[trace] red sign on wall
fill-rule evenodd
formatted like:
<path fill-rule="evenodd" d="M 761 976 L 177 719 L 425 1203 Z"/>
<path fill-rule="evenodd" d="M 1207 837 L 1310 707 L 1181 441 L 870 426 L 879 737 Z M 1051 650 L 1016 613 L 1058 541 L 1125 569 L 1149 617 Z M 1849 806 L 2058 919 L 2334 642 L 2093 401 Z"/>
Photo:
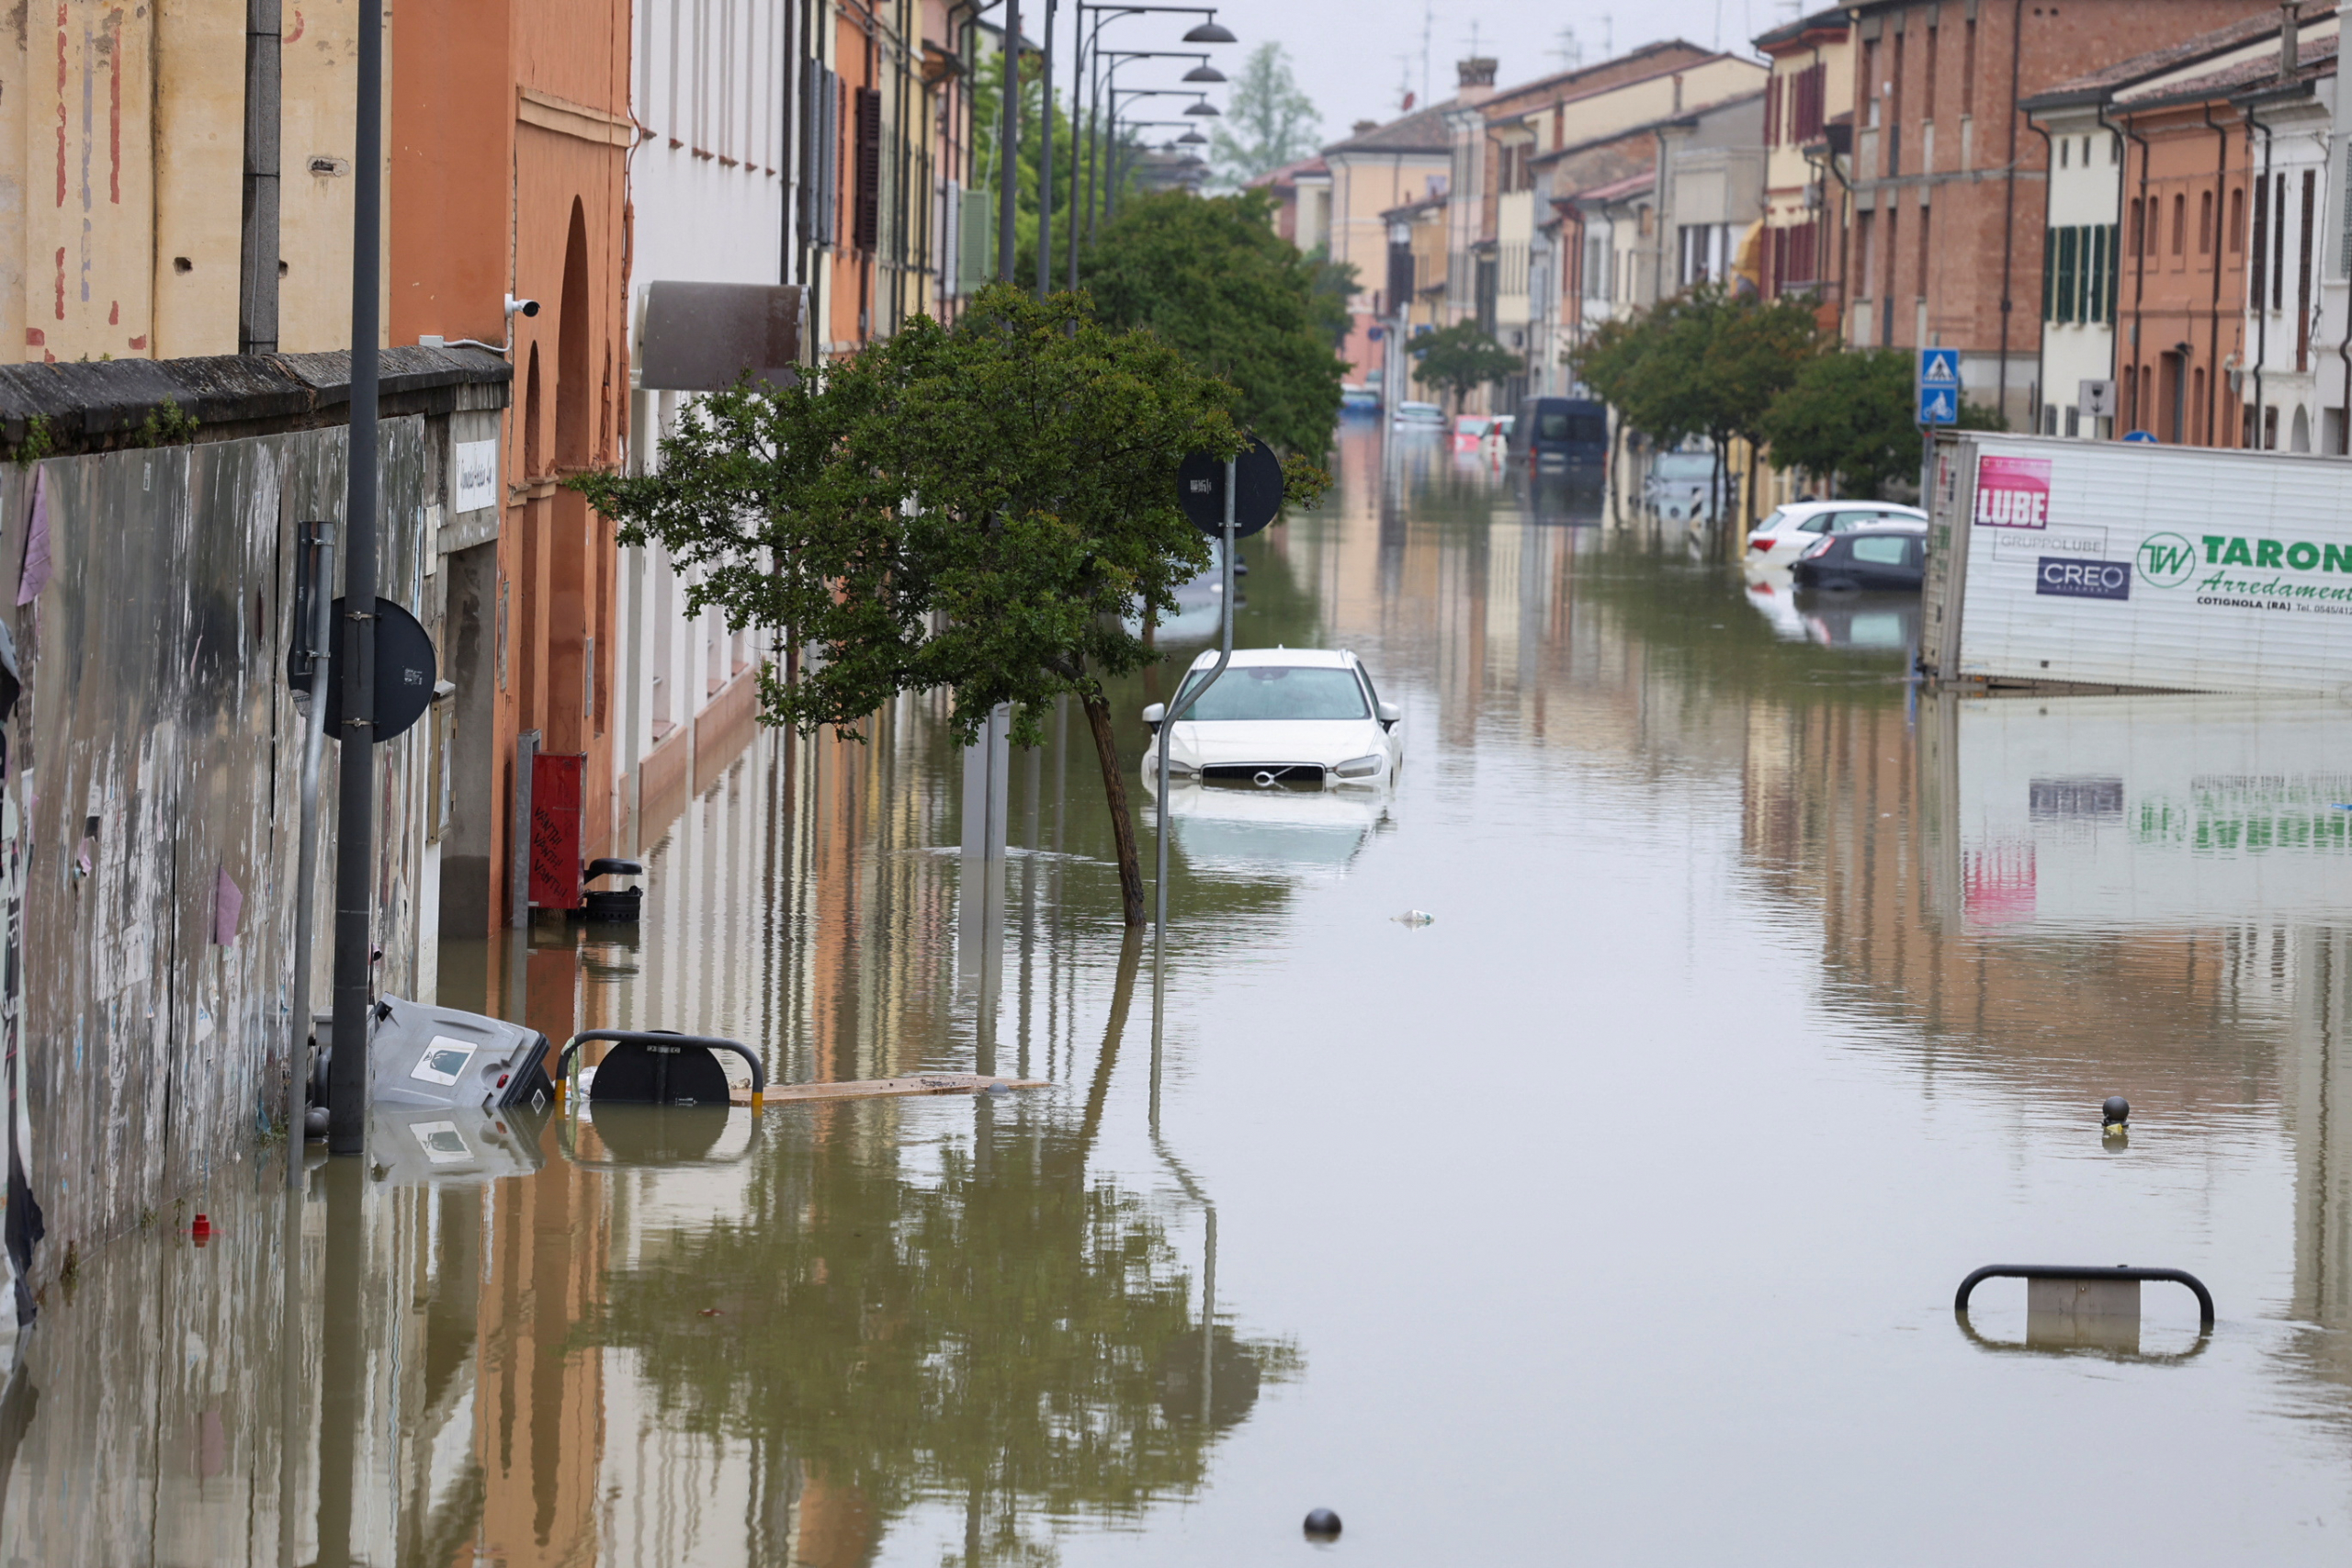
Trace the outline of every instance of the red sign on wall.
<path fill-rule="evenodd" d="M 528 902 L 535 908 L 571 909 L 582 908 L 582 788 L 586 755 L 537 753 L 533 757 Z"/>

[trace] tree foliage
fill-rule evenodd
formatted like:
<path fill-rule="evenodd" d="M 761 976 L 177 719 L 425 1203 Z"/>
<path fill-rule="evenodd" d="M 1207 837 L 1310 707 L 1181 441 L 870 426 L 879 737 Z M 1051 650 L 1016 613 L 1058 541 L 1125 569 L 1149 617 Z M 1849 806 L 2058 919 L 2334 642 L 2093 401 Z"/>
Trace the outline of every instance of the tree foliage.
<path fill-rule="evenodd" d="M 1320 132 L 1319 115 L 1314 104 L 1297 85 L 1284 48 L 1271 40 L 1254 49 L 1231 84 L 1227 112 L 1211 134 L 1211 164 L 1219 186 L 1235 189 L 1263 175 L 1308 157 L 1316 151 Z"/>
<path fill-rule="evenodd" d="M 1416 383 L 1450 391 L 1458 412 L 1461 403 L 1476 387 L 1517 374 L 1524 368 L 1523 358 L 1506 350 L 1473 321 L 1465 320 L 1408 340 L 1415 361 L 1411 373 Z"/>
<path fill-rule="evenodd" d="M 1629 423 L 1663 446 L 1672 446 L 1692 436 L 1703 436 L 1718 446 L 1735 437 L 1759 438 L 1766 412 L 1826 345 L 1810 304 L 1795 298 L 1767 302 L 1708 286 L 1660 302 L 1640 317 L 1605 321 L 1571 355 L 1577 375 Z"/>
<path fill-rule="evenodd" d="M 1838 488 L 1854 495 L 1883 497 L 1891 480 L 1917 481 L 1922 463 L 1922 440 L 1915 417 L 1916 355 L 1901 349 L 1862 349 L 1823 355 L 1804 365 L 1792 385 L 1775 402 L 1761 426 L 1774 468 L 1799 469 L 1835 480 Z M 1999 429 L 2003 424 L 1995 410 L 1962 402 L 1960 420 L 1962 428 Z"/>
<path fill-rule="evenodd" d="M 1281 449 L 1319 455 L 1329 446 L 1340 409 L 1340 388 L 1348 366 L 1334 354 L 1328 305 L 1318 304 L 1318 265 L 1273 231 L 1268 193 L 1252 189 L 1232 197 L 1207 197 L 1170 191 L 1131 200 L 1082 258 L 1082 280 L 1105 321 L 1122 329 L 1148 328 L 1180 351 L 1197 371 L 1230 384 L 1238 395 L 1232 414 L 1240 424 Z"/>
<path fill-rule="evenodd" d="M 1093 733 L 1117 839 L 1127 922 L 1143 922 L 1140 867 L 1102 681 L 1136 671 L 1158 655 L 1121 626 L 1122 616 L 1172 614 L 1175 588 L 1209 563 L 1207 544 L 1176 507 L 1175 469 L 1187 452 L 1237 452 L 1236 394 L 1153 333 L 1105 328 L 1079 296 L 1036 301 L 1023 288 L 998 284 L 975 296 L 953 327 L 924 318 L 786 389 L 747 382 L 689 405 L 650 476 L 585 475 L 572 481 L 632 544 L 658 540 L 690 575 L 689 604 L 721 608 L 731 626 L 780 628 L 788 648 L 813 646 L 822 656 L 800 680 L 762 671 L 763 718 L 771 723 L 850 731 L 900 692 L 952 689 L 954 733 L 968 744 L 989 709 L 1010 703 L 1015 743 L 1038 744 L 1043 713 L 1066 694 L 1080 700 Z M 1312 499 L 1316 475 L 1295 474 L 1300 499 Z"/>

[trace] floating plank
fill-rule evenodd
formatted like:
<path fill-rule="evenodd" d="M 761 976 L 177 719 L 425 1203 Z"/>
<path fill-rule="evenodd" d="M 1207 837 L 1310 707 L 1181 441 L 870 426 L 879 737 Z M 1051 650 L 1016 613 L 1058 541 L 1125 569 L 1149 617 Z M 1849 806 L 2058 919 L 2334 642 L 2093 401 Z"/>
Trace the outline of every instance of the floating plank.
<path fill-rule="evenodd" d="M 765 1103 L 908 1096 L 978 1093 L 999 1086 L 1010 1090 L 1050 1087 L 1050 1081 L 967 1074 L 930 1074 L 878 1079 L 769 1085 L 763 1093 Z M 730 1096 L 734 1104 L 748 1105 L 752 1097 L 748 1088 L 737 1088 Z"/>

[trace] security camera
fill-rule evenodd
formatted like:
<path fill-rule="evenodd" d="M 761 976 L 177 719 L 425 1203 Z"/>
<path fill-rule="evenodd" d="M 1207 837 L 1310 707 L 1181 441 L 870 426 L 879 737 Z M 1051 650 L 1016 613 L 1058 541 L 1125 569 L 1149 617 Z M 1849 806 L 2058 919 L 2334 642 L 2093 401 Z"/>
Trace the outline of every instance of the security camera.
<path fill-rule="evenodd" d="M 510 317 L 519 312 L 526 317 L 536 317 L 540 311 L 540 303 L 535 299 L 523 299 L 511 295 L 505 296 L 505 312 Z"/>

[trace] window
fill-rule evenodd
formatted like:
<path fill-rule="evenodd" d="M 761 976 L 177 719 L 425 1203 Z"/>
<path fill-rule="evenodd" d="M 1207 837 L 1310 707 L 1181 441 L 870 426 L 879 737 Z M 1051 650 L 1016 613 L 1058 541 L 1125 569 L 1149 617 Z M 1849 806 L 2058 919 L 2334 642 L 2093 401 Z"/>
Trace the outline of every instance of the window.
<path fill-rule="evenodd" d="M 2172 199 L 2171 254 L 2177 257 L 2185 254 L 2186 227 L 2186 195 L 2177 193 Z"/>
<path fill-rule="evenodd" d="M 2147 201 L 2145 210 L 2146 228 L 2144 237 L 2143 254 L 2153 255 L 2157 253 L 2159 246 L 2159 228 L 2161 217 L 2161 200 L 2151 197 Z"/>
<path fill-rule="evenodd" d="M 1200 722 L 1271 720 L 1338 721 L 1361 719 L 1369 716 L 1363 687 L 1352 671 L 1340 668 L 1246 666 L 1229 670 L 1202 697 L 1190 716 Z"/>
<path fill-rule="evenodd" d="M 1931 208 L 1923 205 L 1918 209 L 1918 230 L 1917 248 L 1917 296 L 1925 300 L 1928 291 L 1929 260 L 1932 250 L 1930 240 Z"/>
<path fill-rule="evenodd" d="M 1973 113 L 1973 81 L 1975 71 L 1977 31 L 1977 22 L 1973 17 L 1965 21 L 1963 35 L 1963 56 L 1961 86 L 1961 111 L 1963 116 Z"/>
<path fill-rule="evenodd" d="M 2211 255 L 2212 250 L 2212 223 L 2214 213 L 2213 193 L 2210 191 L 2199 192 L 2198 235 L 2198 254 L 2201 256 Z"/>
<path fill-rule="evenodd" d="M 1855 560 L 1872 564 L 1903 565 L 1908 557 L 1909 539 L 1901 536 L 1856 536 L 1851 545 L 1851 554 Z"/>
<path fill-rule="evenodd" d="M 2299 267 L 2298 271 L 2296 368 L 2299 373 L 2309 369 L 2312 290 L 2317 170 L 2306 168 L 2301 175 L 2299 233 Z"/>
<path fill-rule="evenodd" d="M 2142 226 L 2142 200 L 2133 197 L 2130 204 L 2130 215 L 2127 231 L 2130 241 L 2131 254 L 2135 259 L 2143 254 L 2141 243 Z"/>
<path fill-rule="evenodd" d="M 1936 117 L 1937 82 L 1939 28 L 1931 23 L 1926 30 L 1925 70 L 1923 101 L 1923 118 L 1931 122 Z"/>
<path fill-rule="evenodd" d="M 2275 187 L 2272 192 L 2271 279 L 2270 307 L 2274 311 L 2284 306 L 2284 265 L 2286 243 L 2287 175 L 2280 172 L 2275 177 Z"/>
<path fill-rule="evenodd" d="M 2057 322 L 2073 322 L 2078 319 L 2081 281 L 2079 251 L 2081 230 L 2074 226 L 2054 230 L 2055 253 L 2046 268 L 2046 275 L 2052 281 L 2044 318 Z"/>
<path fill-rule="evenodd" d="M 1880 124 L 1880 96 L 1878 75 L 1878 40 L 1871 39 L 1864 42 L 1861 78 L 1861 87 L 1864 98 L 1864 124 L 1874 128 Z"/>
<path fill-rule="evenodd" d="M 2058 142 L 2059 165 L 2062 170 L 2069 167 L 2069 154 L 2072 143 L 2067 140 L 2063 140 Z"/>
<path fill-rule="evenodd" d="M 2243 254 L 2245 241 L 2245 195 L 2243 187 L 2233 187 L 2229 194 L 2229 211 L 2227 220 L 2228 249 L 2232 254 Z"/>
<path fill-rule="evenodd" d="M 2263 308 L 2266 298 L 2265 275 L 2267 270 L 2268 223 L 2268 182 L 2257 177 L 2254 185 L 2253 218 L 2252 222 L 2253 244 L 2249 273 L 2249 307 L 2257 311 Z"/>

